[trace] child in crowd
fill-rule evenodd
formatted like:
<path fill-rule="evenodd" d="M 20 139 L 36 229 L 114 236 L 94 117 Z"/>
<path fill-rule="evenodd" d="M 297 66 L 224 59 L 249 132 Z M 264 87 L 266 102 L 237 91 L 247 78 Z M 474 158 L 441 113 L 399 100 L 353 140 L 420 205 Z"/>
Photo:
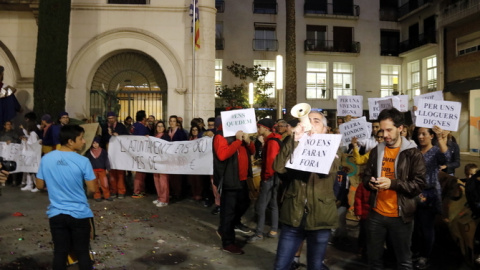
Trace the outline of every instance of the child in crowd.
<path fill-rule="evenodd" d="M 479 167 L 475 164 L 471 163 L 467 164 L 466 164 L 464 168 L 465 178 L 463 179 L 459 179 L 463 182 L 466 183 L 468 179 L 469 179 L 477 172 L 478 168 Z"/>
<path fill-rule="evenodd" d="M 22 128 L 24 135 L 22 138 L 23 143 L 25 143 L 26 147 L 28 147 L 34 144 L 38 144 L 39 142 L 39 138 L 37 133 L 39 130 L 35 122 L 27 122 L 25 130 L 22 125 L 21 128 Z M 22 191 L 26 191 L 37 192 L 40 190 L 35 187 L 36 174 L 32 173 L 24 172 L 23 175 L 22 183 L 25 183 L 25 186 L 21 188 Z"/>
<path fill-rule="evenodd" d="M 100 141 L 100 137 L 96 136 L 94 139 L 91 147 L 89 151 L 84 155 L 89 159 L 91 163 L 96 177 L 95 184 L 95 190 L 94 197 L 95 201 L 100 202 L 102 201 L 102 192 L 104 199 L 109 201 L 113 201 L 113 199 L 110 195 L 109 187 L 108 183 L 108 179 L 106 175 L 110 169 L 110 165 L 107 151 L 103 150 L 99 145 Z"/>

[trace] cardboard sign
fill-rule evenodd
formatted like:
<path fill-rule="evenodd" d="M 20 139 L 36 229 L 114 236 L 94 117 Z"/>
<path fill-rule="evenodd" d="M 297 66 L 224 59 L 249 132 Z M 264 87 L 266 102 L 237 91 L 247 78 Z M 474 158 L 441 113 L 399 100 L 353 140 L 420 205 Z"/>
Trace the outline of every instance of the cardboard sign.
<path fill-rule="evenodd" d="M 310 136 L 305 135 L 301 138 L 297 147 L 296 147 L 290 160 L 287 160 L 286 167 L 298 170 L 311 172 L 324 174 L 328 174 L 331 166 L 336 155 L 341 139 L 341 135 L 335 134 L 314 134 Z"/>
<path fill-rule="evenodd" d="M 441 101 L 430 99 L 420 99 L 417 109 L 417 115 L 415 124 L 417 127 L 421 127 L 432 128 L 435 124 L 445 130 L 453 131 L 457 131 L 460 117 L 461 107 L 461 102 Z"/>
<path fill-rule="evenodd" d="M 361 140 L 365 139 L 370 138 L 371 131 L 371 127 L 369 130 L 368 124 L 365 119 L 366 118 L 359 118 L 361 119 L 356 119 L 340 125 L 339 128 L 340 128 L 340 132 L 343 136 L 342 137 L 342 141 L 343 145 L 347 145 L 351 143 L 352 138 L 356 137 L 357 139 Z"/>
<path fill-rule="evenodd" d="M 241 130 L 245 133 L 257 133 L 256 119 L 255 114 L 253 107 L 248 109 L 244 109 L 227 111 L 222 111 L 221 113 L 223 132 L 223 137 L 235 136 L 236 132 Z"/>
<path fill-rule="evenodd" d="M 397 109 L 401 112 L 406 112 L 408 111 L 408 107 L 409 101 L 408 102 L 409 96 L 407 95 L 397 95 L 395 96 L 389 96 L 386 98 L 390 98 L 392 99 L 393 107 Z"/>
<path fill-rule="evenodd" d="M 114 169 L 154 173 L 194 175 L 213 175 L 213 170 L 212 137 L 203 137 L 198 140 L 170 142 L 150 136 L 121 135 L 123 136 L 112 136 L 109 142 L 109 147 L 108 152 L 111 168 Z"/>
<path fill-rule="evenodd" d="M 363 114 L 363 96 L 338 96 L 337 99 L 337 116 L 345 116 L 350 115 L 356 117 L 361 117 Z"/>
<path fill-rule="evenodd" d="M 0 142 L 0 156 L 5 160 L 11 161 L 15 161 L 17 165 L 16 170 L 9 173 L 27 172 L 25 173 L 34 173 L 38 172 L 38 168 L 41 158 L 41 151 L 42 147 L 40 143 L 28 144 L 25 141 L 20 144 L 14 143 L 7 144 L 6 142 Z"/>
<path fill-rule="evenodd" d="M 443 101 L 444 99 L 442 90 L 429 93 L 420 95 L 414 97 L 414 106 L 418 107 L 420 99 L 426 99 Z M 417 115 L 417 113 L 415 110 L 415 115 Z"/>
<path fill-rule="evenodd" d="M 369 119 L 372 120 L 376 120 L 381 111 L 385 109 L 390 109 L 394 106 L 393 105 L 391 98 L 370 98 L 368 99 L 369 109 Z"/>

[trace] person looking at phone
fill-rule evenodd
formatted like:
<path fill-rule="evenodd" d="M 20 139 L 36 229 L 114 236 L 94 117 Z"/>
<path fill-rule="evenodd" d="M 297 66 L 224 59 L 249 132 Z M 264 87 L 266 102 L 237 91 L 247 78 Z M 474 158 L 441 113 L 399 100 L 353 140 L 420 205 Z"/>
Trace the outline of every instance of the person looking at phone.
<path fill-rule="evenodd" d="M 367 238 L 369 269 L 383 269 L 383 258 L 384 244 L 388 236 L 396 257 L 397 269 L 412 269 L 411 243 L 413 228 L 413 222 L 416 205 L 415 199 L 422 191 L 425 185 L 425 178 L 426 168 L 422 154 L 415 145 L 400 135 L 404 126 L 404 116 L 396 108 L 381 111 L 378 117 L 380 124 L 380 129 L 384 131 L 384 141 L 371 150 L 368 162 L 364 171 L 363 184 L 371 192 L 369 201 L 371 209 L 367 219 Z"/>

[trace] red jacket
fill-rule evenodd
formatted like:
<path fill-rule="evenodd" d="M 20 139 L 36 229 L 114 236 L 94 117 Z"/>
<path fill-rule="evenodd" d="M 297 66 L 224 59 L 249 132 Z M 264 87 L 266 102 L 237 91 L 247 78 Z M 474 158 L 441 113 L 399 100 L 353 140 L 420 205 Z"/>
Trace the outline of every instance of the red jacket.
<path fill-rule="evenodd" d="M 219 160 L 223 161 L 229 158 L 236 152 L 238 152 L 238 168 L 239 178 L 242 182 L 248 178 L 248 173 L 249 155 L 255 152 L 255 147 L 252 141 L 248 146 L 244 141 L 236 140 L 229 145 L 225 137 L 218 135 L 214 137 L 213 147 Z"/>
<path fill-rule="evenodd" d="M 356 216 L 360 216 L 361 219 L 364 220 L 366 219 L 370 210 L 369 200 L 370 192 L 365 188 L 363 183 L 360 183 L 357 188 L 355 195 L 354 202 L 354 212 Z"/>
<path fill-rule="evenodd" d="M 278 141 L 282 141 L 282 136 L 279 134 L 273 132 L 267 136 L 265 140 L 264 146 L 262 152 L 262 158 L 261 179 L 265 181 L 269 179 L 273 176 L 275 172 L 273 168 L 273 163 L 280 150 L 280 144 L 272 138 L 278 139 Z"/>

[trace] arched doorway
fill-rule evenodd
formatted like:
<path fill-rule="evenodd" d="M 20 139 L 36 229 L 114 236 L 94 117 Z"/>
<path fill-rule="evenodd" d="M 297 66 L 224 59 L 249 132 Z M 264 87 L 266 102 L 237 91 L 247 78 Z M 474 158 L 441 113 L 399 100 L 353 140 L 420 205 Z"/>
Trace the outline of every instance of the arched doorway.
<path fill-rule="evenodd" d="M 97 70 L 93 78 L 90 93 L 90 115 L 98 117 L 99 122 L 104 120 L 107 108 L 99 91 L 119 90 L 117 95 L 120 105 L 119 116 L 119 120 L 123 121 L 128 115 L 135 119 L 135 113 L 139 110 L 145 110 L 148 115 L 153 115 L 158 119 L 163 119 L 166 114 L 167 94 L 167 81 L 164 72 L 157 62 L 149 56 L 143 53 L 135 51 L 128 51 L 119 53 L 109 58 L 102 63 Z"/>

